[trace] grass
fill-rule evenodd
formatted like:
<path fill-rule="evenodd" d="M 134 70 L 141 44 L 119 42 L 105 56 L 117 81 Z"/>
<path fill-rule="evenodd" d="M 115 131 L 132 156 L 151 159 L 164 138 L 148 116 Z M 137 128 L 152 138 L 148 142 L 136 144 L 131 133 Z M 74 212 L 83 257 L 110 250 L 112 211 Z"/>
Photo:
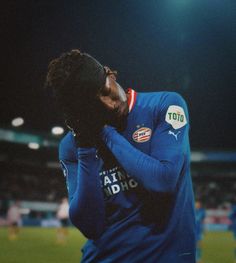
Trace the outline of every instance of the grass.
<path fill-rule="evenodd" d="M 234 248 L 236 248 L 236 243 L 233 238 L 233 234 L 230 232 L 206 232 L 204 235 L 204 240 L 203 238 L 202 244 L 203 250 L 202 248 L 203 263 L 231 263 L 236 262 L 235 260 L 234 262 Z"/>
<path fill-rule="evenodd" d="M 71 263 L 80 262 L 81 256 L 81 252 L 80 250 L 84 243 L 85 239 L 79 232 L 72 228 L 69 229 L 69 236 L 68 241 L 66 245 L 60 245 L 56 244 L 56 228 L 22 228 L 19 236 L 18 240 L 9 241 L 7 237 L 7 229 L 0 229 L 0 262 L 5 263 L 45 263 L 49 262 L 52 263 L 58 263 L 62 262 Z"/>
<path fill-rule="evenodd" d="M 52 228 L 22 228 L 18 240 L 9 241 L 7 237 L 7 228 L 0 228 L 0 262 L 5 263 L 43 263 L 47 262 L 54 263 L 71 263 L 80 262 L 81 256 L 81 252 L 80 250 L 86 240 L 78 231 L 73 228 L 69 228 L 69 237 L 66 245 L 60 245 L 56 244 L 56 229 Z M 233 263 L 233 255 L 234 243 L 232 234 L 229 232 L 209 232 L 205 234 L 202 245 L 203 245 L 203 263 Z"/>

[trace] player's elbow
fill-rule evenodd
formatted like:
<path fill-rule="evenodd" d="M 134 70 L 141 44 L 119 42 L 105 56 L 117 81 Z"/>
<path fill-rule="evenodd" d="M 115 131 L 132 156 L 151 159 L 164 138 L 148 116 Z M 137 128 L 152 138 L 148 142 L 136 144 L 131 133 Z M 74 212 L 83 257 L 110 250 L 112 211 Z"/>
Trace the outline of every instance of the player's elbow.
<path fill-rule="evenodd" d="M 89 226 L 89 227 L 84 224 L 80 224 L 79 222 L 74 222 L 74 223 L 71 221 L 74 226 L 84 235 L 87 239 L 96 240 L 101 236 L 104 231 L 103 228 L 93 227 Z"/>
<path fill-rule="evenodd" d="M 84 231 L 82 230 L 80 230 L 83 235 L 88 239 L 92 240 L 96 240 L 101 237 L 101 236 L 103 232 L 101 229 L 89 229 L 88 231 L 88 229 Z"/>
<path fill-rule="evenodd" d="M 163 183 L 165 191 L 163 192 L 170 193 L 174 193 L 176 191 L 176 187 L 177 183 L 178 173 L 174 165 L 167 163 L 168 164 L 164 164 L 163 171 Z"/>
<path fill-rule="evenodd" d="M 159 175 L 154 177 L 157 178 L 156 184 L 155 182 L 152 182 L 150 185 L 152 193 L 153 192 L 171 193 L 171 194 L 175 192 L 176 190 L 177 180 L 178 176 L 177 172 L 175 168 L 172 164 L 168 163 L 162 163 L 161 171 L 159 168 L 157 172 L 155 173 Z"/>
<path fill-rule="evenodd" d="M 84 215 L 77 211 L 77 213 L 72 209 L 70 207 L 69 212 L 69 216 L 72 223 L 84 236 L 88 239 L 96 240 L 97 239 L 101 236 L 104 231 L 104 224 L 102 220 L 95 219 L 92 217 L 85 217 Z"/>

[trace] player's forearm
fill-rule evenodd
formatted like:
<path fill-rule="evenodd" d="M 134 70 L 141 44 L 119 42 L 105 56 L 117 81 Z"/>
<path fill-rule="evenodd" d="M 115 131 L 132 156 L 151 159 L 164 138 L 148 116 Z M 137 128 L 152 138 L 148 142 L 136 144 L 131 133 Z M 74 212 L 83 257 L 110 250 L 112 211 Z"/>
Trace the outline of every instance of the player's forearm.
<path fill-rule="evenodd" d="M 106 127 L 103 131 L 103 138 L 107 146 L 111 151 L 126 171 L 129 174 L 135 179 L 146 189 L 150 191 L 159 192 L 174 192 L 176 187 L 179 172 L 183 163 L 183 158 L 176 157 L 176 161 L 174 158 L 160 161 L 140 151 L 134 147 L 121 135 L 112 127 Z"/>
<path fill-rule="evenodd" d="M 99 177 L 99 173 L 100 163 L 98 159 L 96 159 L 96 154 L 95 149 L 79 148 L 78 153 L 79 160 L 78 171 L 77 185 L 73 198 L 70 203 L 69 215 L 72 222 L 87 238 L 91 239 L 95 239 L 99 237 L 104 230 L 105 224 L 105 210 L 104 205 L 103 194 L 101 188 Z"/>

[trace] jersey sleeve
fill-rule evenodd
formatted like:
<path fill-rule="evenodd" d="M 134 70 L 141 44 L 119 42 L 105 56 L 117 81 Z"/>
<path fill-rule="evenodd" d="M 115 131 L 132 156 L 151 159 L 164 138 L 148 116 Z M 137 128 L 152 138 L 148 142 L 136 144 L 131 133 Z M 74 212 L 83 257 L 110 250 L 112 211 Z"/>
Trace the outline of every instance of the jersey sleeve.
<path fill-rule="evenodd" d="M 60 163 L 63 173 L 64 176 L 66 180 L 66 184 L 69 198 L 69 204 L 73 198 L 73 195 L 75 191 L 77 184 L 77 179 L 78 161 L 75 143 L 74 142 L 72 136 L 68 133 L 63 139 L 60 144 L 59 147 L 59 157 Z"/>
<path fill-rule="evenodd" d="M 178 151 L 183 154 L 187 151 L 189 144 L 189 119 L 187 106 L 183 98 L 179 94 L 171 92 L 173 93 L 167 93 L 162 100 L 159 107 L 158 112 L 155 117 L 158 123 L 155 129 L 152 137 L 151 146 L 151 156 L 157 157 L 162 156 L 166 150 Z"/>
<path fill-rule="evenodd" d="M 110 149 L 124 169 L 146 189 L 153 192 L 174 192 L 176 188 L 177 182 L 183 166 L 185 158 L 188 153 L 188 136 L 189 122 L 186 104 L 180 95 L 176 93 L 168 93 L 162 100 L 156 112 L 157 126 L 152 135 L 151 142 L 151 151 L 149 155 L 140 151 L 133 146 L 121 135 L 112 127 L 105 127 L 103 131 L 103 138 L 108 148 Z"/>
<path fill-rule="evenodd" d="M 100 161 L 96 157 L 96 148 L 77 148 L 72 136 L 68 135 L 62 141 L 59 148 L 59 156 L 63 171 L 63 172 L 66 177 L 67 186 L 69 195 L 69 216 L 72 223 L 89 239 L 95 239 L 99 237 L 104 230 L 105 224 L 105 212 L 103 195 L 100 183 L 99 172 L 101 165 Z"/>

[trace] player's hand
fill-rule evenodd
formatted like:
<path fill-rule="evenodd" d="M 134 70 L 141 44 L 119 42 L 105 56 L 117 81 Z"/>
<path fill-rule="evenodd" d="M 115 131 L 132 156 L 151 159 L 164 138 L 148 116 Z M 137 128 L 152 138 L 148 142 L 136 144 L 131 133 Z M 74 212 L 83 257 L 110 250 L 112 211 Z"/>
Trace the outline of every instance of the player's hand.
<path fill-rule="evenodd" d="M 76 121 L 68 122 L 67 120 L 66 124 L 69 129 L 72 133 L 74 137 L 77 147 L 83 147 L 88 148 L 93 147 L 98 148 L 101 142 L 101 131 L 103 127 L 101 124 L 97 123 L 92 123 L 88 120 L 89 121 L 82 121 L 74 120 Z"/>

